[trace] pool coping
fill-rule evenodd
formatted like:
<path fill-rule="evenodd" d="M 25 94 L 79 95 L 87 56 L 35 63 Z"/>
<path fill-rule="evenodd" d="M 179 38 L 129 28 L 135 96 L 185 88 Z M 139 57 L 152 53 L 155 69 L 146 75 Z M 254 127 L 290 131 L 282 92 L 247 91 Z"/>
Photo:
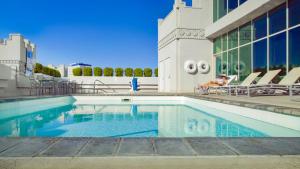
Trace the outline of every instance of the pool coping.
<path fill-rule="evenodd" d="M 149 96 L 157 97 L 164 96 L 179 96 L 196 99 L 209 101 L 221 103 L 231 105 L 243 107 L 260 110 L 268 111 L 281 114 L 295 116 L 300 117 L 300 108 L 293 108 L 289 107 L 266 104 L 255 103 L 246 101 L 232 100 L 224 98 L 217 98 L 209 96 L 203 95 L 197 95 L 190 93 L 158 93 L 152 94 L 146 93 L 142 93 L 140 94 L 131 95 L 129 94 L 117 94 L 119 95 L 111 94 L 102 95 L 96 94 L 98 95 L 90 94 L 79 94 L 67 95 L 45 96 L 26 96 L 22 97 L 4 98 L 0 98 L 0 103 L 6 102 L 19 101 L 31 100 L 40 99 L 55 98 L 73 96 L 97 96 L 101 97 L 106 96 L 117 96 L 115 97 L 122 96 L 120 97 L 129 96 L 127 97 L 136 96 L 136 97 Z"/>
<path fill-rule="evenodd" d="M 50 137 L 44 138 L 40 137 L 26 138 L 12 138 L 4 137 L 0 139 L 0 158 L 7 158 L 28 157 L 32 158 L 41 157 L 211 157 L 218 156 L 229 157 L 252 156 L 276 156 L 280 157 L 285 156 L 300 156 L 300 138 L 208 138 L 210 137 L 202 138 L 85 138 L 81 137 L 75 138 L 60 138 Z"/>

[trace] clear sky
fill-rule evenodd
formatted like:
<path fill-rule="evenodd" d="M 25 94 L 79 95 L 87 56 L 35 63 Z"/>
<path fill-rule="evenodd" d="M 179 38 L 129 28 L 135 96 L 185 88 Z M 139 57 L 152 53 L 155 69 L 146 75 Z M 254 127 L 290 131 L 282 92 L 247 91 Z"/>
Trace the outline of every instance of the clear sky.
<path fill-rule="evenodd" d="M 1 0 L 0 30 L 0 38 L 7 38 L 9 33 L 20 33 L 37 45 L 37 53 L 38 61 L 45 65 L 50 64 L 70 64 L 74 62 L 83 62 L 98 66 L 104 67 L 108 66 L 115 67 L 149 67 L 153 68 L 157 67 L 157 19 L 165 17 L 171 11 L 174 0 Z"/>

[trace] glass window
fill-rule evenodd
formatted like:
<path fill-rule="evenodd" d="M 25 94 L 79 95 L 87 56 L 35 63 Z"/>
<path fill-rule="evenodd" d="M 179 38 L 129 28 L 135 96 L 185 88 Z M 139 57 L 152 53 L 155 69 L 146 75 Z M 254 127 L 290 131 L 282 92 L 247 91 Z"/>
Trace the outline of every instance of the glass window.
<path fill-rule="evenodd" d="M 238 1 L 240 0 L 228 0 L 228 12 L 229 12 L 237 8 L 238 6 Z"/>
<path fill-rule="evenodd" d="M 239 60 L 240 58 L 239 65 L 239 71 L 240 81 L 242 81 L 252 72 L 251 55 L 251 46 L 250 44 L 245 46 L 244 46 L 240 48 L 240 56 Z"/>
<path fill-rule="evenodd" d="M 222 58 L 219 54 L 217 57 L 216 55 L 216 75 L 218 75 L 222 74 Z"/>
<path fill-rule="evenodd" d="M 227 35 L 224 35 L 222 39 L 223 51 L 226 51 L 227 49 Z"/>
<path fill-rule="evenodd" d="M 233 31 L 228 34 L 228 49 L 230 49 L 234 48 L 238 46 L 238 31 L 237 29 Z"/>
<path fill-rule="evenodd" d="M 289 68 L 290 70 L 295 67 L 299 67 L 300 65 L 300 52 L 299 48 L 300 40 L 300 27 L 290 30 L 289 35 Z"/>
<path fill-rule="evenodd" d="M 253 36 L 254 34 L 253 40 L 255 40 L 265 37 L 267 34 L 267 15 L 264 15 L 260 17 L 253 21 Z"/>
<path fill-rule="evenodd" d="M 272 34 L 280 31 L 285 29 L 286 27 L 286 4 L 284 4 L 269 12 L 269 20 L 270 24 L 269 28 L 270 34 Z"/>
<path fill-rule="evenodd" d="M 236 49 L 233 50 L 228 52 L 228 75 L 238 75 L 238 50 Z"/>
<path fill-rule="evenodd" d="M 227 76 L 228 72 L 228 61 L 227 52 L 224 52 L 222 55 L 222 74 L 226 74 Z"/>
<path fill-rule="evenodd" d="M 240 0 L 240 4 L 238 5 L 241 5 L 248 0 Z"/>
<path fill-rule="evenodd" d="M 222 51 L 221 48 L 221 40 L 222 39 L 218 38 L 216 40 L 215 38 L 214 45 L 214 54 L 219 53 Z"/>
<path fill-rule="evenodd" d="M 250 43 L 251 41 L 251 23 L 249 23 L 241 27 L 239 31 L 240 31 L 239 35 L 240 41 L 240 45 L 247 44 L 245 43 Z"/>
<path fill-rule="evenodd" d="M 263 76 L 265 72 L 266 74 L 267 68 L 267 40 L 265 39 L 260 41 L 259 41 L 253 44 L 253 71 L 256 72 L 262 72 L 261 76 L 262 74 Z"/>
<path fill-rule="evenodd" d="M 298 24 L 300 24 L 300 1 L 298 0 L 290 0 L 288 1 L 289 7 L 289 25 L 290 27 L 294 26 Z"/>
<path fill-rule="evenodd" d="M 214 22 L 221 18 L 222 17 L 227 14 L 227 0 L 215 0 L 212 2 L 214 2 L 213 6 L 214 6 L 213 11 L 214 17 L 213 15 Z"/>
<path fill-rule="evenodd" d="M 285 75 L 286 71 L 286 32 L 279 34 L 270 38 L 270 53 L 269 66 L 270 70 L 282 69 L 281 75 Z"/>

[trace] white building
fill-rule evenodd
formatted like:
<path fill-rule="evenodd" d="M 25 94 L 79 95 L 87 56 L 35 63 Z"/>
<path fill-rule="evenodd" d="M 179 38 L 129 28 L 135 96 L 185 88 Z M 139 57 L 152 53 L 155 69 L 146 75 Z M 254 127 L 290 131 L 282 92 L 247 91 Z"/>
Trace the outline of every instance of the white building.
<path fill-rule="evenodd" d="M 21 74 L 32 75 L 33 71 L 33 68 L 36 62 L 36 46 L 28 40 L 23 37 L 22 35 L 18 34 L 10 34 L 8 39 L 0 40 L 0 64 L 4 64 L 21 73 Z"/>
<path fill-rule="evenodd" d="M 193 6 L 186 6 L 186 4 L 180 0 L 175 0 L 173 9 L 165 19 L 159 19 L 158 24 L 158 45 L 159 89 L 160 92 L 191 92 L 197 83 L 205 82 L 211 79 L 213 71 L 207 70 L 200 72 L 197 68 L 197 62 L 207 63 L 211 66 L 212 60 L 211 56 L 213 44 L 205 36 L 205 28 L 212 23 L 212 1 L 204 0 L 193 0 Z M 188 73 L 184 68 L 185 67 L 190 69 Z"/>
<path fill-rule="evenodd" d="M 292 68 L 300 66 L 300 52 L 299 48 L 300 40 L 300 0 L 193 0 L 193 4 L 191 7 L 187 6 L 183 0 L 175 0 L 173 10 L 163 19 L 159 19 L 158 24 L 158 38 L 159 84 L 159 92 L 192 92 L 194 87 L 200 84 L 214 79 L 217 74 L 237 75 L 241 82 L 252 72 L 262 72 L 262 75 L 269 70 L 282 69 L 280 76 L 286 75 Z M 200 60 L 205 62 L 198 63 Z"/>
<path fill-rule="evenodd" d="M 62 78 L 63 77 L 68 77 L 68 68 L 63 64 L 56 66 L 55 66 L 51 64 L 49 64 L 48 67 L 54 69 L 58 70 L 60 73 Z"/>

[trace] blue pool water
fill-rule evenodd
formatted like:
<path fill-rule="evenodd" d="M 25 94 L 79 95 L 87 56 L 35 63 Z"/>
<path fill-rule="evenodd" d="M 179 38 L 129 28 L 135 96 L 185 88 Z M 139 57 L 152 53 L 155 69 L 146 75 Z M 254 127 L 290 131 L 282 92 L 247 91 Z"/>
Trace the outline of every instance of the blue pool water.
<path fill-rule="evenodd" d="M 277 129 L 281 131 L 275 136 L 300 136 L 300 132 L 281 127 L 263 123 L 263 127 L 259 128 L 262 122 L 257 121 L 250 119 L 245 120 L 250 121 L 252 125 L 245 125 L 222 118 L 214 116 L 206 112 L 184 105 L 134 105 L 130 104 L 126 105 L 76 105 L 72 103 L 66 103 L 61 105 L 47 108 L 43 110 L 35 111 L 30 112 L 32 106 L 16 106 L 12 108 L 8 105 L 4 106 L 0 104 L 0 136 L 19 137 L 271 137 L 270 133 L 275 133 L 271 130 Z M 241 117 L 241 121 L 246 118 Z"/>

